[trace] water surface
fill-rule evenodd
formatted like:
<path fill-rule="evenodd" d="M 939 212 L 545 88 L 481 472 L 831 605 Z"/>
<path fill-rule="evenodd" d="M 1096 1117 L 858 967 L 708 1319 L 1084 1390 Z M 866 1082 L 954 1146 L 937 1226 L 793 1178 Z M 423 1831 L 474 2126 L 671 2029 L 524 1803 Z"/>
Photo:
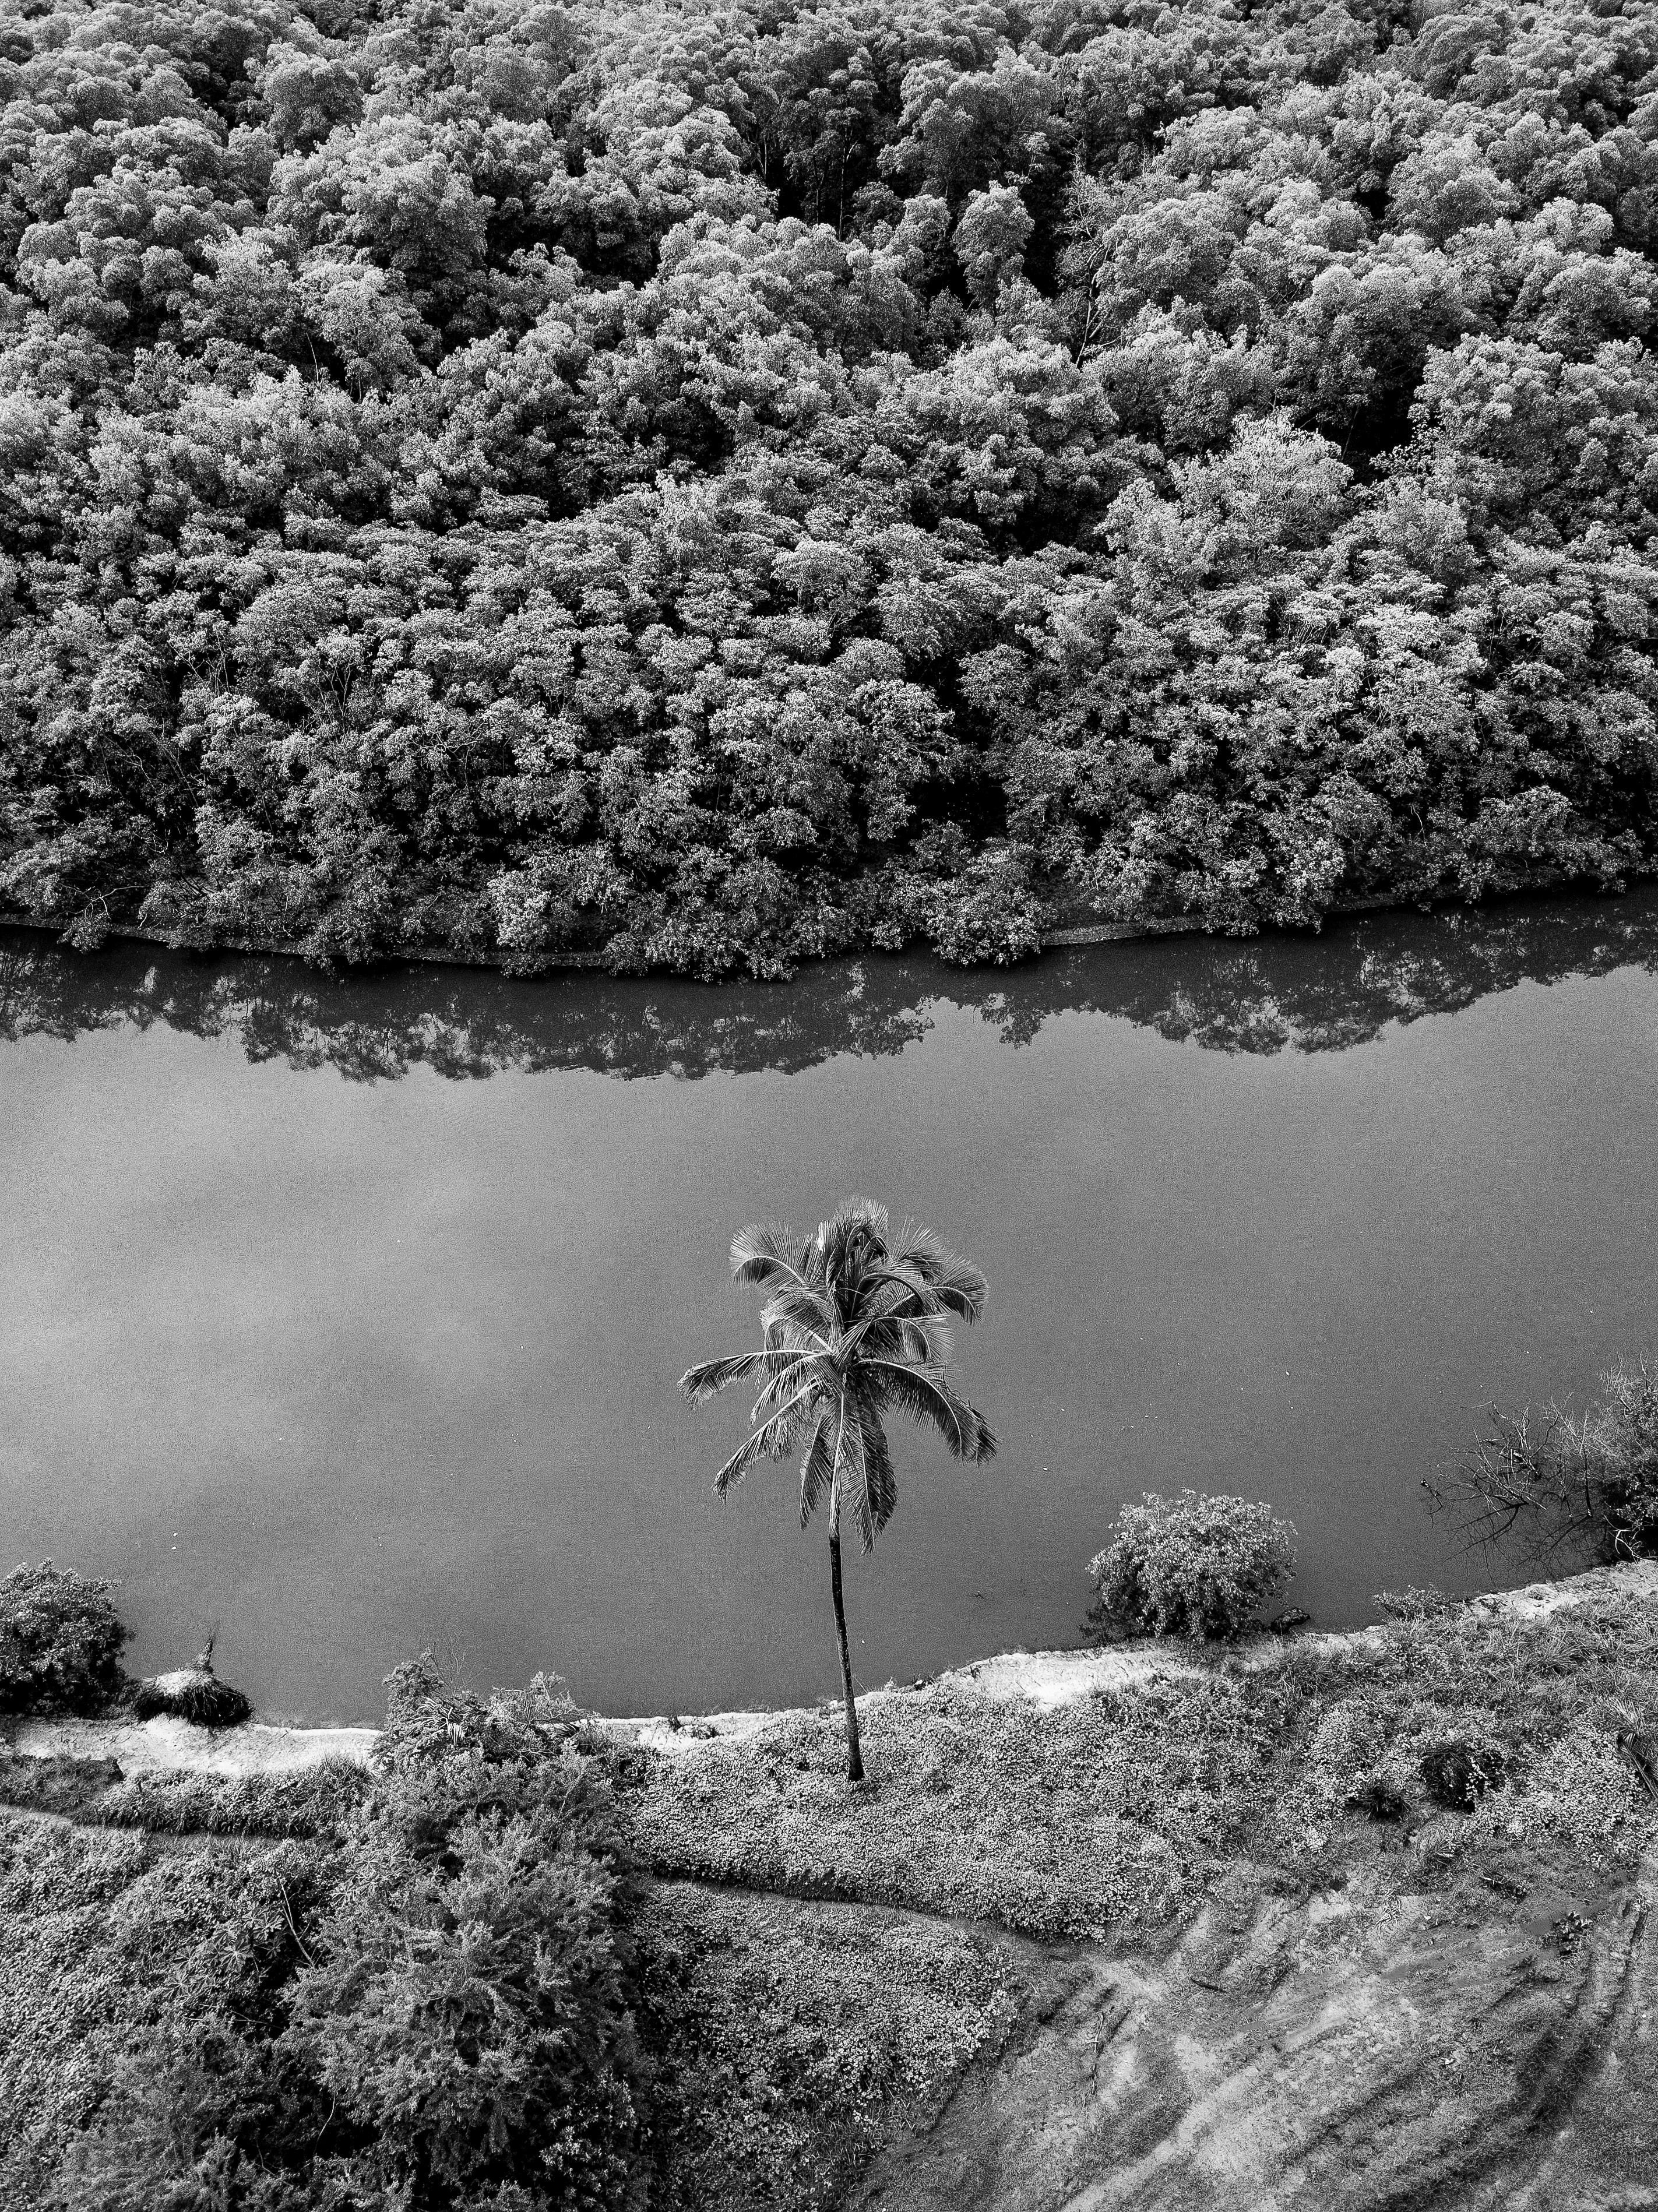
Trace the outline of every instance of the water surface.
<path fill-rule="evenodd" d="M 741 1403 L 691 1413 L 673 1387 L 691 1360 L 750 1340 L 755 1301 L 725 1279 L 732 1229 L 763 1215 L 810 1228 L 840 1194 L 865 1191 L 931 1223 L 989 1273 L 988 1317 L 960 1341 L 965 1384 L 1003 1438 L 994 1462 L 962 1469 L 930 1441 L 898 1435 L 899 1514 L 847 1591 L 856 1668 L 872 1684 L 1015 1643 L 1071 1641 L 1087 1600 L 1084 1568 L 1123 1499 L 1187 1483 L 1266 1498 L 1301 1529 L 1299 1601 L 1330 1624 L 1368 1618 L 1375 1590 L 1430 1579 L 1456 1588 L 1518 1577 L 1424 1510 L 1418 1483 L 1452 1458 L 1486 1402 L 1586 1393 L 1605 1362 L 1658 1341 L 1658 892 L 1367 921 L 1308 938 L 1233 944 L 1191 938 L 1076 950 L 992 979 L 910 958 L 830 963 L 786 986 L 704 987 L 414 968 L 329 978 L 282 960 L 195 958 L 128 946 L 79 959 L 36 933 L 0 933 L 0 1110 L 7 1207 L 0 1259 L 0 1522 L 5 1552 L 118 1577 L 141 1668 L 179 1660 L 213 1626 L 224 1670 L 270 1710 L 372 1718 L 388 1666 L 429 1644 L 483 1683 L 556 1668 L 583 1700 L 623 1711 L 806 1699 L 835 1682 L 823 1531 L 798 1531 L 787 1471 L 763 1469 L 722 1507 L 708 1479 L 741 1435 Z"/>

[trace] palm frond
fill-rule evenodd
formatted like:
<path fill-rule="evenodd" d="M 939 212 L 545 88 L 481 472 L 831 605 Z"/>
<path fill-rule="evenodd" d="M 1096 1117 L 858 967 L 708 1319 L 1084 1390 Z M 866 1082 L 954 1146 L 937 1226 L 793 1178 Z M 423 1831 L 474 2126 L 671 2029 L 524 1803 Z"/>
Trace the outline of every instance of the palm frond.
<path fill-rule="evenodd" d="M 759 1424 L 754 1433 L 763 1440 L 763 1449 L 774 1457 L 780 1457 L 794 1449 L 811 1413 L 814 1401 L 821 1396 L 821 1389 L 815 1378 L 809 1378 L 789 1399 Z"/>
<path fill-rule="evenodd" d="M 947 1377 L 938 1370 L 878 1359 L 867 1364 L 879 1374 L 870 1376 L 878 1401 L 908 1414 L 921 1425 L 934 1428 L 956 1457 L 974 1461 L 994 1455 L 995 1440 L 981 1416 L 956 1391 Z"/>
<path fill-rule="evenodd" d="M 837 1508 L 843 1504 L 849 1510 L 863 1553 L 872 1550 L 875 1534 L 863 1425 L 849 1405 L 838 1439 L 835 1486 Z"/>
<path fill-rule="evenodd" d="M 831 1419 L 827 1410 L 820 1412 L 813 1429 L 811 1441 L 801 1463 L 800 1524 L 803 1529 L 833 1480 L 834 1462 L 827 1435 Z"/>
<path fill-rule="evenodd" d="M 768 1340 L 778 1332 L 793 1330 L 810 1334 L 821 1344 L 827 1343 L 838 1328 L 838 1318 L 829 1300 L 815 1288 L 800 1281 L 783 1281 L 774 1285 L 762 1313 L 762 1324 Z"/>
<path fill-rule="evenodd" d="M 761 1457 L 780 1458 L 792 1450 L 799 1440 L 813 1392 L 810 1386 L 752 1431 L 751 1434 L 717 1473 L 713 1485 L 717 1494 L 724 1495 Z"/>
<path fill-rule="evenodd" d="M 930 1230 L 906 1223 L 890 1261 L 895 1269 L 911 1272 L 926 1285 L 942 1306 L 970 1323 L 982 1313 L 988 1286 L 981 1270 L 948 1250 Z"/>
<path fill-rule="evenodd" d="M 743 1479 L 756 1462 L 766 1455 L 763 1431 L 755 1431 L 717 1472 L 713 1485 L 715 1494 L 723 1497 Z"/>
<path fill-rule="evenodd" d="M 762 1357 L 769 1370 L 766 1382 L 750 1413 L 750 1421 L 758 1422 L 769 1407 L 773 1407 L 805 1380 L 805 1371 L 811 1362 L 823 1357 L 814 1347 L 799 1349 L 768 1351 Z"/>
<path fill-rule="evenodd" d="M 707 1361 L 692 1367 L 681 1377 L 678 1387 L 695 1406 L 705 1403 L 731 1382 L 748 1377 L 768 1359 L 768 1354 L 762 1350 Z"/>
<path fill-rule="evenodd" d="M 853 1197 L 841 1201 L 828 1221 L 819 1225 L 819 1242 L 831 1249 L 842 1249 L 853 1234 L 860 1229 L 884 1251 L 888 1242 L 889 1211 L 882 1203 L 865 1197 Z"/>
<path fill-rule="evenodd" d="M 768 1286 L 776 1282 L 792 1279 L 798 1283 L 804 1281 L 800 1255 L 793 1232 L 785 1224 L 764 1223 L 744 1227 L 734 1236 L 731 1249 L 731 1264 L 733 1279 Z"/>
<path fill-rule="evenodd" d="M 896 1479 L 887 1440 L 878 1411 L 871 1404 L 859 1404 L 860 1435 L 865 1473 L 865 1483 L 873 1533 L 878 1534 L 890 1518 L 896 1504 Z"/>
<path fill-rule="evenodd" d="M 942 1366 L 947 1364 L 954 1344 L 950 1324 L 943 1316 L 921 1313 L 913 1315 L 881 1311 L 865 1315 L 847 1331 L 837 1349 L 843 1356 L 855 1348 L 865 1357 L 882 1356 L 913 1359 Z"/>

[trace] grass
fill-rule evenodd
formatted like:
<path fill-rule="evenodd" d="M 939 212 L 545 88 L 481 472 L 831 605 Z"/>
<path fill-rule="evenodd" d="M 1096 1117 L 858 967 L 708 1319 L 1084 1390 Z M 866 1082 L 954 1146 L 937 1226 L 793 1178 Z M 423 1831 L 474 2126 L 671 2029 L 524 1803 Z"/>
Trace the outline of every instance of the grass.
<path fill-rule="evenodd" d="M 1019 2014 L 1020 1959 L 982 1933 L 860 1907 L 763 1898 L 670 1882 L 650 1891 L 636 1926 L 643 1964 L 643 2020 L 659 2067 L 655 2098 L 662 2204 L 688 2212 L 718 2205 L 726 2212 L 811 2212 L 836 2202 L 884 2136 L 934 2117 L 969 2064 L 1000 2043 Z"/>
<path fill-rule="evenodd" d="M 1263 1749 L 1252 1741 L 1247 1686 L 1219 1674 L 1184 1683 L 1160 1680 L 1131 1700 L 1086 1699 L 1048 1713 L 954 1688 L 868 1703 L 862 1723 L 868 1784 L 850 1791 L 840 1771 L 840 1723 L 835 1711 L 781 1716 L 755 1739 L 653 1760 L 636 1801 L 636 1840 L 659 1874 L 708 1879 L 800 1895 L 859 1899 L 995 1923 L 1050 1941 L 1101 1936 L 1110 1923 L 1166 1921 L 1206 1869 L 1260 1817 Z"/>
<path fill-rule="evenodd" d="M 0 1750 L 0 1804 L 60 1814 L 88 1825 L 142 1829 L 158 1833 L 293 1838 L 319 1837 L 331 1831 L 369 1792 L 370 1777 L 353 1761 L 333 1758 L 309 1770 L 231 1778 L 182 1770 L 125 1776 L 112 1759 L 20 1756 Z"/>
<path fill-rule="evenodd" d="M 292 1954 L 284 1898 L 306 1881 L 300 1846 L 210 1844 L 160 1850 L 145 1832 L 94 1832 L 0 1812 L 0 2203 L 9 2212 L 53 2203 L 56 2185 L 103 2112 L 112 2089 L 149 2041 L 229 2008 L 253 2006 L 274 1963 Z"/>
<path fill-rule="evenodd" d="M 1610 1875 L 1628 1869 L 1653 1835 L 1655 1806 L 1616 1747 L 1619 1734 L 1658 1729 L 1658 1680 L 1648 1647 L 1658 1638 L 1658 1606 L 1620 1597 L 1546 1621 L 1507 1622 L 1461 1608 L 1335 1642 L 1321 1639 L 1209 1658 L 1201 1670 L 1043 1711 L 957 1688 L 870 1703 L 863 1725 L 869 1784 L 853 1792 L 836 1777 L 837 1723 L 833 1712 L 782 1716 L 753 1739 L 681 1755 L 643 1754 L 635 1765 L 635 1815 L 638 1844 L 659 1875 L 711 1880 L 803 1896 L 851 1899 L 989 1922 L 1044 1940 L 1104 1936 L 1153 1940 L 1182 1923 L 1222 1869 L 1245 1859 L 1291 1889 L 1319 1886 L 1352 1858 L 1394 1850 L 1400 1883 L 1433 1887 L 1454 1867 L 1501 1883 L 1527 1881 L 1546 1860 Z M 1466 1814 L 1437 1806 L 1422 1771 L 1424 1758 L 1449 1741 L 1485 1747 L 1503 1778 Z M 1365 1799 L 1398 1808 L 1393 1820 L 1374 1818 Z"/>

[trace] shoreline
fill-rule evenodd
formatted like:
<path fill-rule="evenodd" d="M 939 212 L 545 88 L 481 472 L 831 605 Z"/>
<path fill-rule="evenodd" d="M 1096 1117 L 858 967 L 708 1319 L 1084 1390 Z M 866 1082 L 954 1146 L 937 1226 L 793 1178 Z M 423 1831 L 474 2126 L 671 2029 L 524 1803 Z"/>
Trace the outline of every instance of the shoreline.
<path fill-rule="evenodd" d="M 1383 914 L 1482 913 L 1518 900 L 1580 897 L 1616 901 L 1658 878 L 1656 867 L 1636 873 L 1620 890 L 1608 890 L 1594 884 L 1564 883 L 1526 887 L 1470 901 L 1448 897 L 1424 900 L 1382 893 L 1336 903 L 1313 927 L 1257 929 L 1238 938 L 1187 916 L 1153 917 L 1137 921 L 1100 921 L 1063 926 L 1045 933 L 1031 961 L 1054 952 L 1103 944 L 1143 943 L 1169 936 L 1210 937 L 1238 943 L 1271 935 L 1299 938 L 1321 935 L 1324 925 Z M 398 948 L 375 954 L 367 961 L 343 963 L 348 973 L 400 965 L 479 970 L 522 982 L 577 972 L 599 973 L 645 981 L 665 977 L 682 982 L 699 979 L 676 969 L 612 970 L 602 949 L 577 950 L 547 957 L 533 971 L 511 975 L 502 960 L 449 948 Z M 339 969 L 341 963 L 313 957 L 298 940 L 227 938 L 201 945 L 176 944 L 164 933 L 131 923 L 110 923 L 104 938 L 205 959 L 227 957 L 293 959 L 320 971 Z M 64 926 L 31 915 L 0 910 L 0 928 L 31 931 L 51 938 L 54 946 L 67 949 Z M 878 949 L 865 946 L 799 961 L 793 973 L 819 965 L 823 959 L 866 957 Z M 1005 973 L 998 963 L 963 963 L 963 974 Z M 715 981 L 750 982 L 758 980 L 744 970 L 736 970 Z M 891 957 L 927 949 L 920 938 Z"/>
<path fill-rule="evenodd" d="M 998 1705 L 1023 1700 L 1042 1714 L 1104 1692 L 1134 1691 L 1157 1680 L 1192 1680 L 1214 1670 L 1214 1653 L 1239 1656 L 1248 1672 L 1267 1664 L 1287 1648 L 1330 1657 L 1379 1646 L 1397 1624 L 1381 1623 L 1345 1630 L 1297 1633 L 1288 1638 L 1258 1631 L 1234 1646 L 1193 1647 L 1169 1639 L 1144 1638 L 1112 1645 L 992 1654 L 908 1685 L 890 1684 L 859 1693 L 859 1711 L 907 1699 L 923 1708 L 941 1693 L 964 1692 Z M 26 1758 L 115 1760 L 125 1774 L 191 1772 L 229 1778 L 306 1772 L 336 1761 L 368 1768 L 382 1731 L 378 1727 L 292 1724 L 261 1719 L 256 1715 L 229 1729 L 212 1730 L 164 1716 L 145 1722 L 68 1717 L 0 1721 L 0 1749 Z M 1484 1622 L 1533 1622 L 1612 1596 L 1658 1600 L 1658 1557 L 1603 1566 L 1451 1602 L 1446 1613 Z M 680 1758 L 715 1745 L 740 1747 L 771 1729 L 814 1717 L 822 1705 L 747 1709 L 698 1715 L 586 1716 L 619 1745 Z"/>

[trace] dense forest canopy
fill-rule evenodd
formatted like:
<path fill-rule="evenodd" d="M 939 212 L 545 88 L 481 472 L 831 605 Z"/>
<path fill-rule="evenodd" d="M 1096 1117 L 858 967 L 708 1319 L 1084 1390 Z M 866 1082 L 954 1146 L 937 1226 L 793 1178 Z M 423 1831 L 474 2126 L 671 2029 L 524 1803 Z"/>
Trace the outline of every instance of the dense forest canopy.
<path fill-rule="evenodd" d="M 1653 539 L 1658 513 L 1658 12 L 1652 6 L 1230 0 L 822 0 L 699 8 L 659 0 L 180 0 L 5 2 L 0 40 L 0 905 L 90 942 L 132 919 L 180 944 L 298 941 L 325 957 L 446 945 L 530 969 L 569 946 L 604 946 L 613 966 L 778 974 L 803 955 L 921 936 L 953 958 L 1016 957 L 1054 911 L 1301 925 L 1360 898 L 1470 897 L 1526 884 L 1626 882 L 1658 856 Z"/>

